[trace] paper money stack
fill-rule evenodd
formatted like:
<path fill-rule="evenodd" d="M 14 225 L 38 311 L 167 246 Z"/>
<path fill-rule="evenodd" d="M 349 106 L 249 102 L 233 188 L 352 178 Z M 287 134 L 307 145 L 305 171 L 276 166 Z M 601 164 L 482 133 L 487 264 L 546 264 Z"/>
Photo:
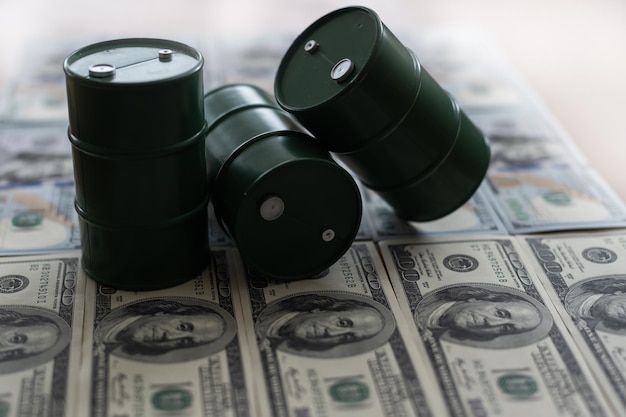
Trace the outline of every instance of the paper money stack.
<path fill-rule="evenodd" d="M 279 282 L 254 275 L 242 261 L 232 243 L 212 217 L 209 230 L 213 260 L 201 275 L 173 289 L 147 292 L 128 292 L 95 284 L 80 269 L 80 239 L 73 205 L 74 189 L 61 62 L 77 45 L 59 42 L 29 56 L 29 65 L 4 88 L 0 111 L 0 405 L 0 416 L 400 416 L 626 416 L 626 229 L 626 209 L 575 148 L 569 138 L 485 39 L 471 32 L 446 29 L 399 35 L 427 69 L 454 97 L 490 140 L 493 158 L 484 184 L 464 206 L 442 219 L 422 224 L 399 219 L 380 197 L 363 187 L 364 215 L 360 233 L 350 250 L 323 274 L 301 281 Z M 271 90 L 275 68 L 294 36 L 287 34 L 265 39 L 220 40 L 198 47 L 208 59 L 206 90 L 228 83 L 247 82 Z"/>

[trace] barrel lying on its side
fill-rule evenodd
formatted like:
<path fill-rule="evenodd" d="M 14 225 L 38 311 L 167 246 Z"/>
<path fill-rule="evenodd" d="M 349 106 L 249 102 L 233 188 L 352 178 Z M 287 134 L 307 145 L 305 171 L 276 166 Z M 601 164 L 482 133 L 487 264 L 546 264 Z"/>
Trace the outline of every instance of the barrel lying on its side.
<path fill-rule="evenodd" d="M 218 220 L 236 244 L 244 260 L 255 273 L 274 279 L 289 280 L 310 277 L 322 272 L 340 258 L 350 246 L 359 229 L 361 217 L 361 202 L 359 190 L 353 178 L 333 160 L 327 151 L 296 122 L 276 105 L 270 95 L 256 87 L 244 84 L 222 86 L 205 95 L 205 115 L 209 128 L 206 140 L 206 153 L 209 183 L 212 191 L 212 200 Z"/>
<path fill-rule="evenodd" d="M 432 220 L 450 213 L 470 198 L 484 177 L 489 161 L 490 151 L 483 135 L 460 109 L 451 96 L 440 87 L 422 67 L 414 54 L 391 33 L 372 10 L 364 7 L 347 7 L 330 13 L 316 21 L 297 37 L 281 61 L 275 80 L 275 94 L 279 105 L 292 114 L 330 151 L 349 166 L 366 186 L 380 194 L 401 217 L 418 221 Z"/>

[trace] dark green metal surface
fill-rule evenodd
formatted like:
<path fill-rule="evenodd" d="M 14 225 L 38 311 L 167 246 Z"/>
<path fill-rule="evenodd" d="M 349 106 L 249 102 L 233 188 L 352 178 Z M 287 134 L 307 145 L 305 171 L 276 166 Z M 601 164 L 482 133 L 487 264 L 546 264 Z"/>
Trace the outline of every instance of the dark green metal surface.
<path fill-rule="evenodd" d="M 418 221 L 431 220 L 446 215 L 460 206 L 472 195 L 484 177 L 489 161 L 489 148 L 482 134 L 461 111 L 455 101 L 432 78 L 422 67 L 417 59 L 385 26 L 373 11 L 364 7 L 350 7 L 334 11 L 315 22 L 299 35 L 285 54 L 276 75 L 275 92 L 278 104 L 293 115 L 328 149 L 349 166 L 367 187 L 380 193 L 401 217 Z M 467 157 L 454 157 L 463 149 Z"/>
<path fill-rule="evenodd" d="M 238 84 L 222 87 L 205 95 L 205 109 L 209 130 L 206 140 L 208 173 L 216 216 L 226 231 L 233 239 L 247 265 L 256 273 L 273 279 L 290 280 L 310 277 L 323 271 L 339 259 L 350 246 L 358 231 L 361 218 L 361 203 L 359 190 L 351 176 L 334 162 L 326 150 L 286 113 L 279 109 L 268 94 L 251 85 Z"/>
<path fill-rule="evenodd" d="M 64 62 L 69 110 L 69 138 L 72 143 L 76 185 L 76 208 L 81 229 L 83 267 L 95 281 L 118 288 L 137 290 L 146 290 L 168 287 L 192 278 L 204 268 L 208 259 L 207 206 L 209 197 L 205 171 L 204 139 L 207 129 L 203 110 L 202 55 L 194 49 L 178 42 L 156 39 L 122 39 L 90 45 L 71 54 Z"/>
<path fill-rule="evenodd" d="M 476 145 L 485 139 L 477 129 L 467 129 L 464 135 L 459 135 L 451 151 L 437 168 L 435 174 L 423 176 L 417 180 L 397 187 L 376 190 L 380 196 L 384 199 L 393 207 L 398 216 L 419 221 L 425 221 L 438 218 L 452 211 L 464 203 L 472 196 L 484 175 L 489 162 L 490 153 L 482 147 Z M 471 122 L 464 113 L 460 111 L 460 130 Z"/>

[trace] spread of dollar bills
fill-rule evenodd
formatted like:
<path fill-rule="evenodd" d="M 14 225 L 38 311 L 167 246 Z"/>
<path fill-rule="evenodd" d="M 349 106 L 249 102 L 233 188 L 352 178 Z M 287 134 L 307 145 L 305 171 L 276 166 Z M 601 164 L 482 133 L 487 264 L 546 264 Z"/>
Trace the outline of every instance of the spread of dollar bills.
<path fill-rule="evenodd" d="M 250 358 L 246 351 L 245 333 L 240 330 L 242 322 L 238 291 L 232 271 L 234 265 L 229 259 L 229 248 L 212 250 L 212 263 L 203 273 L 192 280 L 171 289 L 141 292 L 121 291 L 89 281 L 85 296 L 84 350 L 81 391 L 77 415 L 106 416 L 180 415 L 233 417 L 258 415 L 253 412 L 252 377 L 250 365 L 243 367 Z"/>
<path fill-rule="evenodd" d="M 238 274 L 238 286 L 242 291 L 241 296 L 253 361 L 256 365 L 253 372 L 263 381 L 257 385 L 263 415 L 282 416 L 327 416 L 332 415 L 393 416 L 439 416 L 443 408 L 424 354 L 414 343 L 412 334 L 403 318 L 376 248 L 372 242 L 354 244 L 342 258 L 324 273 L 312 279 L 290 282 L 275 282 L 246 273 Z"/>
<path fill-rule="evenodd" d="M 609 397 L 614 403 L 619 415 L 626 415 L 626 274 L 624 268 L 626 257 L 626 232 L 612 232 L 558 235 L 528 236 L 524 237 L 527 252 L 537 271 L 539 280 L 546 289 L 561 317 L 581 350 L 589 361 L 596 376 Z"/>
<path fill-rule="evenodd" d="M 67 127 L 59 124 L 44 124 L 0 123 L 0 256 L 58 252 L 80 249 L 80 240 L 77 215 L 74 206 L 75 189 L 73 179 L 73 171 L 70 145 L 66 135 Z"/>
<path fill-rule="evenodd" d="M 77 400 L 78 376 L 81 357 L 84 301 L 86 279 L 80 272 L 79 261 L 80 251 L 55 255 L 12 257 L 0 258 L 0 416 L 48 416 L 61 417 L 72 415 Z"/>
<path fill-rule="evenodd" d="M 412 321 L 429 356 L 429 364 L 435 369 L 439 386 L 444 394 L 450 413 L 459 416 L 525 416 L 536 412 L 545 415 L 608 416 L 611 410 L 583 358 L 541 287 L 527 267 L 513 238 L 503 237 L 489 238 L 466 238 L 395 240 L 381 243 L 382 252 L 397 296 L 407 318 Z"/>
<path fill-rule="evenodd" d="M 122 291 L 94 283 L 80 268 L 80 236 L 74 204 L 75 194 L 62 62 L 73 50 L 100 39 L 40 42 L 0 93 L 0 417 L 165 416 L 287 417 L 377 416 L 458 417 L 551 415 L 569 417 L 616 417 L 626 415 L 626 231 L 626 207 L 574 146 L 570 138 L 481 33 L 445 27 L 397 34 L 425 68 L 456 100 L 489 140 L 492 157 L 486 178 L 473 196 L 453 213 L 431 222 L 401 220 L 378 194 L 361 186 L 363 213 L 361 227 L 353 245 L 334 265 L 315 277 L 292 282 L 274 281 L 251 272 L 208 206 L 211 259 L 205 271 L 186 283 L 165 290 L 141 292 Z M 205 58 L 204 83 L 206 91 L 228 83 L 252 83 L 272 93 L 274 75 L 281 58 L 297 33 L 280 33 L 274 36 L 177 39 L 199 49 Z"/>

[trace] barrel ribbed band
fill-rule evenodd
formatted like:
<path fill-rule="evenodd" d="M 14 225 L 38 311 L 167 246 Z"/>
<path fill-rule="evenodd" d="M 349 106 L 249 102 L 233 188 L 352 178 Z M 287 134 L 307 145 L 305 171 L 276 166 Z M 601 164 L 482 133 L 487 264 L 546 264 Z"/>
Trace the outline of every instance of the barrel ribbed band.
<path fill-rule="evenodd" d="M 130 231 L 142 231 L 162 229 L 184 223 L 190 218 L 206 214 L 210 196 L 209 197 L 208 192 L 206 196 L 200 204 L 191 210 L 181 215 L 164 220 L 147 224 L 142 224 L 132 223 L 126 224 L 122 223 L 110 224 L 94 220 L 89 218 L 89 214 L 75 201 L 74 204 L 77 214 L 82 221 L 91 225 L 104 229 Z"/>
<path fill-rule="evenodd" d="M 81 152 L 100 159 L 125 160 L 131 160 L 150 159 L 177 153 L 187 148 L 195 145 L 204 140 L 208 131 L 208 125 L 205 121 L 201 130 L 193 136 L 169 146 L 148 152 L 144 150 L 136 152 L 130 152 L 126 150 L 122 152 L 118 152 L 112 151 L 108 148 L 91 144 L 74 136 L 68 127 L 68 137 L 72 146 Z"/>

